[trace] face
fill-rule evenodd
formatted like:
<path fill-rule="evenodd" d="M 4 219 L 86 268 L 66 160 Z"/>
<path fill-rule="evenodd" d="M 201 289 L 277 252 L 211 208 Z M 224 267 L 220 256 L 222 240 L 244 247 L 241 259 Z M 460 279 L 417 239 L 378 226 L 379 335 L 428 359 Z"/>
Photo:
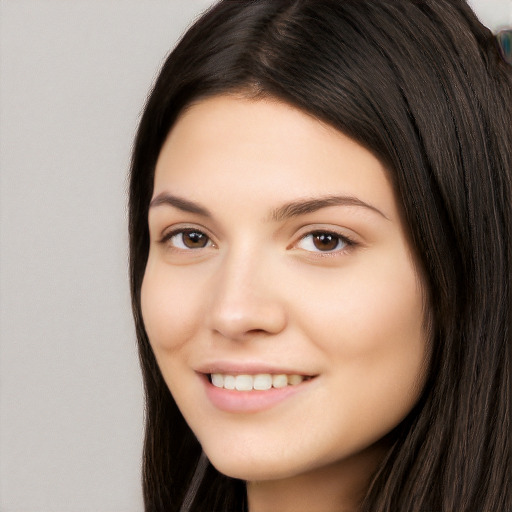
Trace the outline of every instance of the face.
<path fill-rule="evenodd" d="M 296 109 L 276 101 L 220 96 L 196 103 L 182 115 L 170 133 L 159 155 L 149 216 L 151 243 L 141 296 L 144 323 L 161 372 L 182 413 L 213 465 L 229 476 L 249 480 L 269 480 L 291 477 L 346 462 L 379 447 L 379 441 L 409 413 L 422 388 L 427 355 L 423 323 L 423 293 L 392 187 L 381 162 L 352 139 Z"/>

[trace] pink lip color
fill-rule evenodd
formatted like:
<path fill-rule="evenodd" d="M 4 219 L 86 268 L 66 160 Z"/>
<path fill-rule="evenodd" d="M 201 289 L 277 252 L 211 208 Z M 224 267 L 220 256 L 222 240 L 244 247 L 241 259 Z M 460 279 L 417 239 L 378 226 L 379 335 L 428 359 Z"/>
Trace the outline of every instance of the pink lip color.
<path fill-rule="evenodd" d="M 289 386 L 282 388 L 272 388 L 266 391 L 253 390 L 251 391 L 243 391 L 229 390 L 217 387 L 210 383 L 205 375 L 203 380 L 207 397 L 215 407 L 223 411 L 233 413 L 250 413 L 262 411 L 270 408 L 278 404 L 294 394 L 303 390 L 311 381 L 304 381 L 300 384 L 295 386 Z"/>

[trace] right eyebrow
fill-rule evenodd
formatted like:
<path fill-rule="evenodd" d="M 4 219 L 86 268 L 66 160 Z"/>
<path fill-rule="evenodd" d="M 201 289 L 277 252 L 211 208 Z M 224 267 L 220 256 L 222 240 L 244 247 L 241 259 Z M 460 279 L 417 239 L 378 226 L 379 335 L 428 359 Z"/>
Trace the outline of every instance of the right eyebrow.
<path fill-rule="evenodd" d="M 211 213 L 205 208 L 197 203 L 181 198 L 180 197 L 163 192 L 158 195 L 152 199 L 148 208 L 152 208 L 164 205 L 169 205 L 186 212 L 193 213 L 201 215 L 205 217 L 212 217 Z"/>

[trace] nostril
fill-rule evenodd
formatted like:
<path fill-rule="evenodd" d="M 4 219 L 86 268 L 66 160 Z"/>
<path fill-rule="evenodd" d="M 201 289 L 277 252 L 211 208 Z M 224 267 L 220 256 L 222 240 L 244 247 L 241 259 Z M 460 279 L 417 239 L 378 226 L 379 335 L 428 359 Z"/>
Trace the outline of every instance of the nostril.
<path fill-rule="evenodd" d="M 255 335 L 264 334 L 266 331 L 262 329 L 254 329 L 247 331 L 246 335 Z"/>

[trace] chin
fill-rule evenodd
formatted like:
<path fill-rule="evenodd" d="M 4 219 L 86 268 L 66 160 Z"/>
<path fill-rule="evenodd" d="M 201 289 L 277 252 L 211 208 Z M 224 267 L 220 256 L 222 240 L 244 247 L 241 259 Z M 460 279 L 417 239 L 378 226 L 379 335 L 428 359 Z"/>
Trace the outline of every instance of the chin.
<path fill-rule="evenodd" d="M 213 466 L 221 473 L 229 477 L 247 481 L 260 481 L 279 480 L 295 476 L 305 471 L 308 469 L 293 461 L 278 459 L 275 455 L 269 458 L 261 457 L 257 457 L 252 454 L 234 454 L 228 457 L 225 452 L 221 454 L 215 453 L 210 453 L 205 449 L 206 455 Z"/>
<path fill-rule="evenodd" d="M 217 464 L 213 461 L 210 460 L 213 466 L 221 473 L 229 477 L 247 481 L 263 481 L 278 480 L 294 476 L 297 472 L 281 470 L 278 468 L 261 467 L 257 464 L 251 465 L 240 461 Z"/>

